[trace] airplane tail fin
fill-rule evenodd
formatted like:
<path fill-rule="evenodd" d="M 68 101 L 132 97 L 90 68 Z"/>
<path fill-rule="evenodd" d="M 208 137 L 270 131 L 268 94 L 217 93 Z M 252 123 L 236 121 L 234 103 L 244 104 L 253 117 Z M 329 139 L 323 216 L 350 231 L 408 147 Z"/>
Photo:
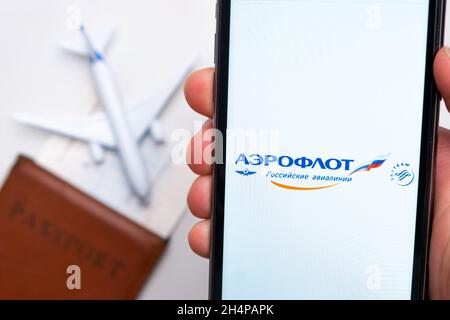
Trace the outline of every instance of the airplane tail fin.
<path fill-rule="evenodd" d="M 116 33 L 116 28 L 112 26 L 111 28 L 105 29 L 98 32 L 93 32 L 91 39 L 94 46 L 103 54 L 106 52 L 114 37 Z M 90 58 L 90 53 L 83 38 L 81 33 L 78 34 L 76 39 L 65 40 L 60 43 L 60 46 L 65 50 L 72 53 L 85 58 Z"/>

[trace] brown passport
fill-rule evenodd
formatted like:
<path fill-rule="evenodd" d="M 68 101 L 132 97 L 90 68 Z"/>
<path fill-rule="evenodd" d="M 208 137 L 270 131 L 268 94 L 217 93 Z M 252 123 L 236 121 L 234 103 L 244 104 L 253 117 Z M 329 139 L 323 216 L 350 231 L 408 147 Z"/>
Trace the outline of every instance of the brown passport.
<path fill-rule="evenodd" d="M 24 157 L 19 157 L 4 185 L 0 192 L 0 299 L 131 299 L 135 297 L 164 249 L 165 241 L 56 177 Z"/>

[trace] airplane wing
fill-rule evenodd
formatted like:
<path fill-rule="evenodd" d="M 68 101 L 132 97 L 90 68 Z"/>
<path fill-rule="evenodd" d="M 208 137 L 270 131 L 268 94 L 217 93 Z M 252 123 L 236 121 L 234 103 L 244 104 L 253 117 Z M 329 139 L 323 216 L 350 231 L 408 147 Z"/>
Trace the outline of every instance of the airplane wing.
<path fill-rule="evenodd" d="M 13 114 L 13 118 L 17 121 L 24 124 L 53 133 L 78 140 L 88 143 L 96 143 L 107 148 L 115 148 L 115 141 L 106 118 L 103 112 L 99 112 L 95 114 L 79 120 L 69 120 L 53 119 L 46 117 L 22 114 L 17 113 Z"/>
<path fill-rule="evenodd" d="M 115 140 L 106 116 L 104 112 L 98 112 L 93 115 L 77 120 L 64 120 L 32 115 L 20 114 L 19 113 L 13 114 L 13 118 L 17 121 L 24 124 L 56 134 L 82 141 L 88 143 L 94 143 L 110 149 L 115 148 Z M 163 83 L 153 96 L 131 107 L 126 110 L 136 141 L 141 140 L 148 131 L 164 109 L 165 109 L 173 96 L 182 84 L 184 80 L 191 68 L 190 63 L 183 72 Z"/>
<path fill-rule="evenodd" d="M 137 104 L 130 108 L 128 112 L 129 119 L 136 139 L 141 140 L 152 126 L 153 122 L 157 119 L 167 106 L 170 101 L 182 85 L 187 76 L 192 69 L 192 64 L 188 64 L 181 73 L 171 77 L 161 84 L 152 96 Z"/>

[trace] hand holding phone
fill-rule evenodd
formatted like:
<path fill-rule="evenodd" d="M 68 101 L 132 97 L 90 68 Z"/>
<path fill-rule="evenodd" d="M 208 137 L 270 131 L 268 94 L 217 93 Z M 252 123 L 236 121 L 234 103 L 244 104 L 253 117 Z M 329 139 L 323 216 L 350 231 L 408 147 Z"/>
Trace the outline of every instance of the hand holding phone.
<path fill-rule="evenodd" d="M 441 65 L 445 65 L 443 64 L 448 63 L 448 60 L 444 60 L 449 58 L 445 55 L 445 52 L 442 52 L 437 58 L 437 66 L 440 62 Z M 380 164 L 378 162 L 377 164 L 377 159 L 374 159 L 374 160 L 368 163 L 368 167 L 367 167 L 362 170 L 367 169 L 369 169 L 365 171 L 370 171 L 370 169 L 371 169 L 375 169 L 381 167 L 376 165 Z M 440 73 L 438 71 L 442 69 L 437 68 L 436 75 L 438 82 L 438 86 L 440 83 L 441 87 L 445 81 L 446 78 L 443 76 L 442 75 L 446 73 L 442 72 L 441 74 L 442 78 L 439 78 Z M 253 164 L 261 162 L 259 159 L 259 157 L 253 158 L 252 163 L 245 155 L 243 159 L 242 158 L 243 163 L 247 164 L 247 161 L 250 165 Z M 193 190 L 198 190 L 201 188 L 202 184 L 204 188 L 206 183 L 207 185 L 206 178 L 202 177 L 204 178 L 198 181 L 202 181 L 203 179 L 203 182 L 197 182 L 196 187 L 194 186 Z M 203 107 L 201 105 L 200 99 L 197 100 L 191 96 L 191 98 L 189 98 L 189 93 L 188 96 L 188 101 L 196 103 L 198 101 L 197 106 Z M 441 256 L 441 255 L 438 254 L 436 255 L 433 254 L 434 250 L 432 253 L 431 260 L 432 267 L 435 262 L 433 261 L 437 260 L 433 258 L 433 256 L 438 257 L 438 261 Z M 441 182 L 440 184 L 439 175 L 438 178 L 438 189 L 437 191 L 438 199 L 439 199 L 440 192 L 439 194 L 439 188 L 442 184 Z M 284 161 L 284 165 L 286 165 L 290 163 L 290 161 L 287 156 L 283 158 L 285 162 Z M 334 168 L 338 166 L 337 161 L 334 161 L 334 163 L 330 162 L 331 163 L 328 163 L 333 165 L 330 167 Z M 353 286 L 352 285 L 352 281 L 356 280 L 355 279 L 349 278 L 349 287 Z M 268 158 L 263 160 L 270 160 L 269 163 L 277 161 L 273 158 Z M 203 173 L 207 173 L 208 171 L 209 170 L 205 167 L 199 170 L 202 171 L 203 169 Z M 376 268 L 371 268 L 371 270 L 367 270 L 376 273 L 378 272 Z M 432 290 L 432 294 L 436 294 L 436 290 L 434 290 L 433 289 L 433 281 L 431 286 Z M 252 266 L 250 267 L 255 268 L 256 272 L 258 272 L 258 268 L 260 269 L 262 269 L 257 266 Z M 195 191 L 192 191 L 190 198 L 192 203 L 192 197 L 194 197 L 194 198 L 196 197 L 191 195 L 194 193 L 195 195 Z M 366 167 L 365 166 L 365 165 L 360 168 L 356 168 L 355 169 L 358 174 L 359 171 L 357 171 L 358 169 L 361 171 L 361 168 Z M 431 276 L 432 282 L 435 276 L 432 272 Z M 187 89 L 188 89 L 187 92 L 189 92 L 189 84 L 188 82 Z M 205 212 L 207 207 L 203 207 L 204 212 L 203 213 Z M 318 166 L 321 167 L 320 161 L 319 163 L 318 161 Z M 265 92 L 260 93 L 262 94 L 266 94 L 267 96 L 267 93 Z M 443 137 L 447 136 L 445 135 L 447 134 L 443 133 Z M 327 162 L 327 160 L 325 158 L 323 162 Z M 440 162 L 438 158 L 438 167 L 440 163 Z M 377 289 L 377 285 L 375 283 L 375 289 Z M 207 249 L 207 246 L 206 246 L 202 249 Z M 320 264 L 318 266 L 319 268 L 322 267 Z M 207 75 L 205 74 L 207 73 L 203 73 L 203 76 Z M 208 76 L 212 76 L 211 72 Z M 301 290 L 301 286 L 299 286 L 299 290 Z M 201 166 L 199 167 L 197 167 L 197 169 L 201 168 Z M 446 138 L 441 138 L 441 140 L 445 139 Z M 447 236 L 448 237 L 443 237 L 444 239 L 449 237 Z M 411 296 L 416 297 L 414 294 Z M 191 78 L 191 79 L 195 79 L 195 77 Z M 445 93 L 443 93 L 443 94 L 445 98 Z M 255 159 L 259 160 L 258 161 L 253 160 Z M 403 226 L 399 226 L 400 229 Z M 280 248 L 281 251 L 284 248 Z M 403 84 L 399 83 L 400 86 Z M 441 90 L 445 92 L 445 90 L 442 90 L 442 87 Z M 200 208 L 197 208 L 197 212 L 198 210 Z M 295 276 L 294 274 L 294 280 L 295 278 L 296 274 Z M 198 74 L 197 77 L 200 77 Z M 347 160 L 345 159 L 340 159 L 343 160 Z M 306 254 L 305 257 L 308 257 Z M 277 277 L 276 273 L 275 276 L 276 277 Z M 206 104 L 202 105 L 205 106 Z M 310 159 L 311 161 L 311 158 L 307 158 Z M 199 90 L 196 91 L 199 92 Z M 206 96 L 207 95 L 203 96 L 206 97 Z M 211 98 L 210 102 L 212 100 Z M 372 168 L 369 167 L 372 166 Z M 202 216 L 205 217 L 205 215 Z M 433 238 L 436 239 L 436 238 L 437 237 Z M 442 241 L 442 239 L 439 240 Z M 312 246 L 311 246 L 312 248 L 314 247 Z M 293 260 L 294 262 L 296 261 L 294 260 Z M 438 283 L 438 281 L 435 282 Z M 190 80 L 193 81 L 195 80 Z M 204 99 L 203 102 L 205 101 Z M 328 159 L 329 160 L 332 158 Z M 195 207 L 194 210 L 196 209 Z M 444 235 L 446 234 L 445 232 Z M 345 286 L 344 289 L 345 291 Z"/>

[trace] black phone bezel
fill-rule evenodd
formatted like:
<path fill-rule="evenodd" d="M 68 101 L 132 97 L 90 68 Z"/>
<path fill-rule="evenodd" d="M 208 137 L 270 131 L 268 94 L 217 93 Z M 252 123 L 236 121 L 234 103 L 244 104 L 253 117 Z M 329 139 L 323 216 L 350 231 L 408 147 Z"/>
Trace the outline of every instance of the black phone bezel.
<path fill-rule="evenodd" d="M 430 0 L 428 26 L 428 34 L 426 58 L 425 87 L 424 100 L 420 162 L 416 230 L 411 297 L 414 300 L 427 298 L 427 274 L 428 252 L 430 237 L 430 227 L 432 219 L 433 187 L 436 146 L 440 97 L 435 86 L 433 75 L 433 61 L 436 53 L 443 43 L 445 12 L 446 0 Z M 214 83 L 214 95 L 215 105 L 214 126 L 223 134 L 222 155 L 225 162 L 227 115 L 230 20 L 231 0 L 217 0 L 216 15 L 217 24 L 216 28 L 214 61 L 216 67 Z M 222 276 L 223 254 L 225 179 L 225 164 L 215 164 L 213 169 L 212 214 L 210 272 L 209 298 L 213 300 L 222 300 Z"/>

